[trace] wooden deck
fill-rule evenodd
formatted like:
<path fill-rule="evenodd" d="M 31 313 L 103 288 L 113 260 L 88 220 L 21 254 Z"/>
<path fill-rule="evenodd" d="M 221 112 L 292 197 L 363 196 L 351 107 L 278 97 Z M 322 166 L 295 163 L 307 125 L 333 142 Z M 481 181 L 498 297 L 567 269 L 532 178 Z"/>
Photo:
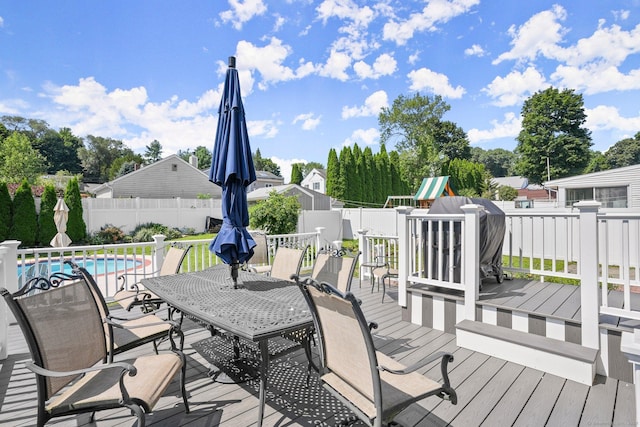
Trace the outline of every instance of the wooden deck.
<path fill-rule="evenodd" d="M 396 420 L 404 426 L 450 425 L 455 426 L 554 426 L 635 425 L 634 389 L 632 384 L 604 377 L 597 377 L 597 384 L 590 387 L 456 346 L 455 336 L 402 321 L 400 309 L 395 302 L 395 287 L 387 291 L 389 297 L 381 304 L 379 292 L 370 293 L 370 286 L 360 288 L 355 282 L 354 291 L 363 301 L 363 307 L 368 319 L 377 321 L 381 327 L 375 332 L 377 348 L 408 365 L 416 364 L 435 351 L 453 351 L 455 361 L 450 366 L 450 379 L 458 394 L 459 403 L 455 406 L 434 397 L 426 399 L 406 409 Z M 257 381 L 252 379 L 239 384 L 224 384 L 212 381 L 208 374 L 210 364 L 227 351 L 225 346 L 218 346 L 206 331 L 191 323 L 185 323 L 186 340 L 185 349 L 188 359 L 187 389 L 191 408 L 191 414 L 184 413 L 176 384 L 172 386 L 147 418 L 147 424 L 154 426 L 256 426 L 258 400 Z M 303 352 L 296 352 L 272 362 L 264 426 L 299 426 L 334 425 L 350 413 L 319 386 L 314 375 L 307 387 L 305 358 Z M 18 327 L 12 324 L 9 329 L 10 338 L 9 359 L 0 362 L 0 426 L 30 426 L 35 424 L 35 376 L 23 366 L 29 358 L 28 350 Z M 126 410 L 102 411 L 96 415 L 96 426 L 132 426 L 136 423 Z M 87 415 L 52 419 L 47 425 L 66 426 L 89 425 Z M 421 367 L 419 371 L 434 379 L 440 379 L 439 365 L 429 364 Z M 518 305 L 527 304 L 526 290 L 513 288 L 509 298 L 523 298 Z M 149 345 L 133 351 L 131 355 L 153 351 Z M 247 360 L 250 369 L 253 364 Z"/>

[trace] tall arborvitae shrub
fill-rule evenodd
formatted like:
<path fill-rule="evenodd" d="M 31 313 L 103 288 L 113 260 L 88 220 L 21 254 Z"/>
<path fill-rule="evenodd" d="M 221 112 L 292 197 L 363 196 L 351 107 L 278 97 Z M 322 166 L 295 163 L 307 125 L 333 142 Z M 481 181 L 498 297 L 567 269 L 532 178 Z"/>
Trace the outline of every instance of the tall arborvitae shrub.
<path fill-rule="evenodd" d="M 31 187 L 25 178 L 16 191 L 13 200 L 13 221 L 10 233 L 10 238 L 21 241 L 21 247 L 33 247 L 36 243 L 38 228 L 38 224 L 35 203 Z"/>
<path fill-rule="evenodd" d="M 85 240 L 86 236 L 86 225 L 83 219 L 83 210 L 79 186 L 77 178 L 73 178 L 68 183 L 64 195 L 64 199 L 69 209 L 67 228 L 67 234 L 73 242 L 81 242 Z"/>
<path fill-rule="evenodd" d="M 38 218 L 39 224 L 39 234 L 38 239 L 41 246 L 48 246 L 57 232 L 57 229 L 54 220 L 54 211 L 57 201 L 57 197 L 55 187 L 48 183 L 44 188 L 41 198 L 40 211 Z"/>
<path fill-rule="evenodd" d="M 9 237 L 12 221 L 12 201 L 8 189 L 6 182 L 0 182 L 0 242 L 8 239 Z"/>

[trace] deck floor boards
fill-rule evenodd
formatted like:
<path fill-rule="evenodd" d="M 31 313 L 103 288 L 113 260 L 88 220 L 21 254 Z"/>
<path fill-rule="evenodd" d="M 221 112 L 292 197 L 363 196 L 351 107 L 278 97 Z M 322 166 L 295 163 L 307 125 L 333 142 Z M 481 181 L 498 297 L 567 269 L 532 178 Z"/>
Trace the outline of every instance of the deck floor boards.
<path fill-rule="evenodd" d="M 381 294 L 365 283 L 360 288 L 355 282 L 353 288 L 369 320 L 379 322 L 379 328 L 374 331 L 374 340 L 378 349 L 408 365 L 419 364 L 418 372 L 441 381 L 439 362 L 425 363 L 433 352 L 446 351 L 453 353 L 454 361 L 450 366 L 450 378 L 459 395 L 459 404 L 455 406 L 434 397 L 423 400 L 409 407 L 397 417 L 397 421 L 407 427 L 447 425 L 464 427 L 478 425 L 490 426 L 599 425 L 632 425 L 635 415 L 634 386 L 611 378 L 598 377 L 598 384 L 589 387 L 499 359 L 458 347 L 454 335 L 424 327 L 420 327 L 401 320 L 401 309 L 396 305 L 397 287 L 388 288 L 385 302 L 381 303 Z M 185 351 L 188 360 L 187 383 L 191 413 L 185 414 L 175 381 L 147 418 L 147 425 L 155 427 L 256 426 L 258 406 L 258 381 L 251 380 L 238 384 L 223 384 L 212 381 L 208 375 L 213 356 L 207 350 L 208 344 L 218 352 L 223 351 L 212 344 L 210 333 L 190 321 L 185 321 Z M 306 384 L 306 359 L 302 350 L 276 359 L 272 365 L 263 426 L 333 426 L 351 413 L 318 385 L 317 375 L 312 374 L 308 388 Z M 10 344 L 8 360 L 0 361 L 0 426 L 30 426 L 35 424 L 35 379 L 23 364 L 30 359 L 27 347 L 17 325 L 9 327 Z M 504 283 L 504 287 L 485 285 L 481 298 L 500 305 L 514 304 L 573 319 L 579 309 L 573 300 L 576 290 L 543 285 L 538 282 L 515 279 Z M 88 415 L 52 419 L 47 426 L 134 426 L 136 422 L 126 409 L 97 412 L 95 424 L 90 424 Z M 150 343 L 122 355 L 122 359 L 152 352 Z M 527 303 L 527 295 L 536 299 Z M 361 421 L 354 426 L 364 426 Z"/>

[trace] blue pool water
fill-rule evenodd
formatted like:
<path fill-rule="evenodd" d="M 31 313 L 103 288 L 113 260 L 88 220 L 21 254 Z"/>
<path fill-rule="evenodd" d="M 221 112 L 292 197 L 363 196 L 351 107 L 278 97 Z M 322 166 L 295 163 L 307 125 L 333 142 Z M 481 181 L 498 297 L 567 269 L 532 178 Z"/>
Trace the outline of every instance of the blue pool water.
<path fill-rule="evenodd" d="M 81 260 L 82 259 L 75 260 L 76 264 L 87 269 L 92 274 L 99 274 L 112 273 L 117 271 L 122 272 L 129 269 L 139 267 L 143 262 L 131 259 L 124 259 L 112 257 L 101 258 Z M 65 263 L 61 265 L 60 261 L 52 261 L 50 264 L 45 261 L 41 261 L 36 264 L 28 264 L 24 266 L 29 277 L 38 276 L 49 275 L 56 272 L 60 272 L 62 266 L 62 271 L 66 273 L 71 273 L 71 267 Z M 18 265 L 18 277 L 22 275 L 23 266 Z"/>

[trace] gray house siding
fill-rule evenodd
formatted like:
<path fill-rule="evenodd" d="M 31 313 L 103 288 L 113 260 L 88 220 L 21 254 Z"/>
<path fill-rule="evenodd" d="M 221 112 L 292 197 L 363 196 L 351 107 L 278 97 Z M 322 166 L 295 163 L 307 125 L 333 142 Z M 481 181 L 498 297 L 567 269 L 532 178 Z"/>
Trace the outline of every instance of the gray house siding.
<path fill-rule="evenodd" d="M 585 188 L 591 187 L 595 188 L 625 186 L 627 187 L 627 199 L 629 208 L 640 208 L 640 164 L 626 167 L 599 172 L 572 177 L 549 181 L 545 184 L 549 187 L 558 189 L 558 201 L 560 206 L 564 206 L 566 199 L 566 189 Z"/>
<path fill-rule="evenodd" d="M 214 198 L 221 198 L 221 188 L 210 182 L 204 173 L 174 154 L 166 158 L 110 182 L 102 185 L 96 189 L 96 197 L 131 198 L 137 197 L 144 198 L 189 198 L 194 199 L 201 195 L 207 194 Z"/>

